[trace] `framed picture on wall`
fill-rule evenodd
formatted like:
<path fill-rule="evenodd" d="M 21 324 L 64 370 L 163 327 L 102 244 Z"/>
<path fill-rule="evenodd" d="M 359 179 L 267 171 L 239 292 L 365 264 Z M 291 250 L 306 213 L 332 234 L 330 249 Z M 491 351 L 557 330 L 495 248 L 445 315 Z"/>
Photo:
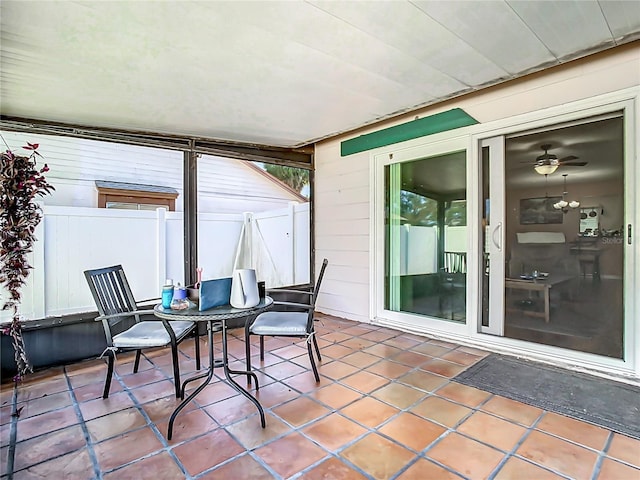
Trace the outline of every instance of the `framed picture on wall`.
<path fill-rule="evenodd" d="M 552 197 L 528 198 L 520 199 L 520 224 L 524 225 L 529 224 L 563 224 L 563 211 L 554 209 L 553 205 L 562 199 L 559 195 Z"/>

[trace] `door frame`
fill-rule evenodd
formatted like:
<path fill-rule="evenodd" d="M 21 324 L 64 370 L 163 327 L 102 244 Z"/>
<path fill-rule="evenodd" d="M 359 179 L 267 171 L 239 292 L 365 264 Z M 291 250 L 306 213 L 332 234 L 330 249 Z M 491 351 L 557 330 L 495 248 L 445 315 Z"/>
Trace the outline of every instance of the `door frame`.
<path fill-rule="evenodd" d="M 449 340 L 498 352 L 617 376 L 640 377 L 640 295 L 634 295 L 640 288 L 640 197 L 634 186 L 640 184 L 640 166 L 638 156 L 640 137 L 637 133 L 640 116 L 640 87 L 634 87 L 578 101 L 417 139 L 371 151 L 370 228 L 370 318 L 373 323 Z M 624 334 L 623 359 L 616 359 L 498 336 L 483 332 L 481 328 L 480 292 L 481 256 L 480 214 L 481 196 L 480 172 L 481 142 L 487 139 L 608 113 L 623 110 L 624 126 L 624 154 L 625 184 L 624 215 L 625 227 L 633 225 L 633 242 L 629 246 L 625 235 L 624 268 Z M 391 312 L 384 309 L 384 165 L 389 162 L 414 160 L 432 154 L 448 153 L 445 149 L 458 142 L 467 144 L 467 223 L 468 227 L 467 316 L 466 325 L 455 325 L 403 312 Z"/>

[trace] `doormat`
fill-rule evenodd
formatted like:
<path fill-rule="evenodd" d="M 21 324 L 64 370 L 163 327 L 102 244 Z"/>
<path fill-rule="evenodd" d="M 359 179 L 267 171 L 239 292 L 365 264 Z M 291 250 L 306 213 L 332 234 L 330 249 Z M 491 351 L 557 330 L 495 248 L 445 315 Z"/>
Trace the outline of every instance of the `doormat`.
<path fill-rule="evenodd" d="M 457 382 L 546 410 L 591 423 L 640 440 L 640 387 L 630 385 L 542 364 L 500 355 L 491 354 L 452 379 Z"/>

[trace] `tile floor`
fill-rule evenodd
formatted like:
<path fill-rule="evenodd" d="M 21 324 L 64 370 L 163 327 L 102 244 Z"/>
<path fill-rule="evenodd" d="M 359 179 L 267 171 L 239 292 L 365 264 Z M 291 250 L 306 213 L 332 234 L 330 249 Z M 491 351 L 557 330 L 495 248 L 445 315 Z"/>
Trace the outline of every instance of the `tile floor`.
<path fill-rule="evenodd" d="M 640 479 L 640 441 L 616 433 L 456 383 L 450 378 L 482 358 L 486 352 L 388 329 L 322 316 L 319 340 L 324 358 L 320 367 L 321 383 L 315 384 L 303 344 L 281 339 L 266 339 L 267 356 L 259 374 L 261 388 L 257 396 L 266 410 L 267 428 L 262 430 L 255 407 L 221 380 L 211 384 L 177 417 L 172 441 L 166 439 L 168 417 L 177 403 L 173 396 L 170 356 L 165 348 L 147 354 L 137 375 L 131 374 L 132 356 L 120 356 L 109 400 L 101 399 L 105 368 L 104 361 L 93 360 L 32 374 L 16 391 L 11 384 L 1 385 L 1 478 L 28 479 L 289 479 L 556 479 Z M 230 339 L 229 346 L 235 368 L 244 365 L 244 343 L 240 329 Z M 193 344 L 187 341 L 181 350 L 183 377 L 194 371 Z M 11 416 L 14 405 L 21 412 L 18 418 Z"/>

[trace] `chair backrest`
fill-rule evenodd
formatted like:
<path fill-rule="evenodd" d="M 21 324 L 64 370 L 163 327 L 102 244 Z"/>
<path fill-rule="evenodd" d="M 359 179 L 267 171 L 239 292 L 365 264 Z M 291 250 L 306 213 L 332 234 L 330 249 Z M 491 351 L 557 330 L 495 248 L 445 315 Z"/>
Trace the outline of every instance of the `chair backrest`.
<path fill-rule="evenodd" d="M 127 280 L 122 265 L 116 265 L 109 267 L 84 271 L 87 281 L 100 315 L 110 315 L 118 313 L 130 312 L 136 310 L 136 303 Z M 112 324 L 118 323 L 114 321 L 109 323 Z"/>
<path fill-rule="evenodd" d="M 317 280 L 313 290 L 313 294 L 311 302 L 311 304 L 315 306 L 316 301 L 320 288 L 321 283 L 324 276 L 325 271 L 328 264 L 328 260 L 325 258 L 323 261 Z"/>

